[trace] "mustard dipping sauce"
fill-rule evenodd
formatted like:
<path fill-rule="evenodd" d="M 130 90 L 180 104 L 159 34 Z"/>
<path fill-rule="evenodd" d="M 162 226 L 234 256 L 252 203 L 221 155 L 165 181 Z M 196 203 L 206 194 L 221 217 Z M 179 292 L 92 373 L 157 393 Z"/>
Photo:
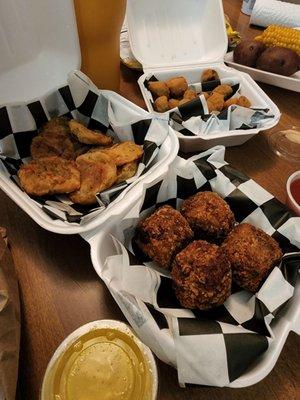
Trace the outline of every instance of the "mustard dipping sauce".
<path fill-rule="evenodd" d="M 150 361 L 136 343 L 133 336 L 113 328 L 98 328 L 90 331 L 77 338 L 58 358 L 49 372 L 45 374 L 41 400 L 153 400 L 153 378 Z"/>

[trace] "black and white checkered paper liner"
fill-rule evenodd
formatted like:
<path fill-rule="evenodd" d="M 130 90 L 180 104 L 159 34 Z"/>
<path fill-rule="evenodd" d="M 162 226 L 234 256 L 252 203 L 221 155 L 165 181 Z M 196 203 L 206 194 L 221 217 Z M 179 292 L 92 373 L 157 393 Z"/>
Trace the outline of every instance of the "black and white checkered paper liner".
<path fill-rule="evenodd" d="M 40 128 L 51 118 L 58 116 L 66 116 L 80 121 L 89 128 L 99 130 L 114 137 L 115 141 L 133 140 L 138 144 L 143 146 L 144 153 L 135 176 L 97 195 L 98 205 L 90 207 L 82 206 L 72 203 L 68 196 L 35 197 L 31 199 L 41 207 L 44 212 L 54 220 L 58 219 L 70 223 L 78 224 L 86 222 L 100 213 L 122 193 L 129 185 L 137 182 L 140 176 L 149 170 L 161 146 L 168 134 L 168 123 L 167 119 L 151 116 L 147 119 L 143 119 L 137 112 L 117 101 L 106 91 L 102 92 L 95 90 L 82 82 L 81 76 L 71 75 L 71 82 L 30 103 L 12 104 L 0 107 L 0 171 L 8 177 L 20 188 L 17 172 L 20 166 L 30 160 L 30 145 L 33 138 L 37 135 Z"/>
<path fill-rule="evenodd" d="M 101 276 L 108 286 L 125 315 L 142 339 L 156 354 L 162 360 L 176 367 L 180 384 L 197 384 L 217 386 L 226 386 L 241 376 L 259 356 L 265 352 L 274 338 L 272 326 L 279 313 L 293 295 L 300 265 L 300 217 L 296 218 L 274 197 L 251 179 L 230 167 L 224 160 L 225 147 L 218 146 L 187 160 L 177 157 L 166 179 L 144 186 L 143 198 L 131 209 L 114 230 L 112 238 L 115 248 L 115 255 L 107 258 Z M 255 295 L 239 288 L 234 288 L 233 293 L 222 306 L 206 312 L 195 310 L 183 309 L 175 296 L 172 286 L 172 280 L 167 272 L 160 269 L 140 252 L 132 240 L 138 221 L 146 217 L 158 207 L 165 204 L 178 208 L 184 199 L 200 191 L 215 191 L 228 202 L 238 222 L 248 222 L 262 229 L 278 241 L 284 253 L 281 264 L 274 268 L 259 291 Z"/>
<path fill-rule="evenodd" d="M 216 80 L 204 83 L 198 83 L 190 84 L 189 88 L 195 90 L 199 95 L 197 98 L 174 109 L 170 114 L 170 124 L 172 128 L 184 136 L 193 136 L 215 134 L 221 132 L 226 132 L 238 130 L 263 129 L 265 125 L 269 123 L 274 116 L 268 108 L 247 108 L 235 105 L 230 106 L 229 108 L 218 113 L 209 113 L 207 102 L 204 96 L 200 93 L 204 91 L 210 91 L 222 84 L 227 84 L 231 86 L 233 90 L 230 98 L 240 97 L 241 86 L 238 79 L 224 78 L 225 79 Z M 152 81 L 157 81 L 156 77 L 153 75 L 145 81 L 145 87 L 148 88 L 148 83 Z M 147 96 L 154 108 L 154 100 L 151 93 L 147 88 Z"/>

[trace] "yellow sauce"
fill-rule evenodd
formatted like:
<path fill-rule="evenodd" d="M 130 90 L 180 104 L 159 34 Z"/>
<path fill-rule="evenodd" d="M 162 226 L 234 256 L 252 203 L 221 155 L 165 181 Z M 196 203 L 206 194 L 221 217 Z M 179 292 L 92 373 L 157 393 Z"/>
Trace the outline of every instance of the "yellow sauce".
<path fill-rule="evenodd" d="M 150 362 L 135 342 L 132 336 L 116 329 L 106 328 L 104 329 L 96 329 L 88 332 L 79 338 L 63 352 L 45 378 L 43 389 L 43 395 L 42 400 L 149 400 L 153 399 L 152 386 L 153 380 Z"/>

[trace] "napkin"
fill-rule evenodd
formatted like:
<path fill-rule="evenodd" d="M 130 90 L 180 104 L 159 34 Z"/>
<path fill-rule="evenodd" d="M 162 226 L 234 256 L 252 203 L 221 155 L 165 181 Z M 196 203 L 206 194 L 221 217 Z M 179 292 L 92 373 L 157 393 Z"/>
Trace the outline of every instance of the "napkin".
<path fill-rule="evenodd" d="M 19 345 L 20 335 L 20 311 L 18 289 L 18 285 L 14 269 L 14 264 L 5 237 L 5 230 L 0 227 L 0 400 L 14 400 L 15 396 L 18 373 Z"/>
<path fill-rule="evenodd" d="M 250 24 L 266 27 L 272 24 L 281 25 L 292 27 L 300 27 L 300 4 L 292 4 L 277 0 L 257 0 L 254 6 L 250 20 Z"/>

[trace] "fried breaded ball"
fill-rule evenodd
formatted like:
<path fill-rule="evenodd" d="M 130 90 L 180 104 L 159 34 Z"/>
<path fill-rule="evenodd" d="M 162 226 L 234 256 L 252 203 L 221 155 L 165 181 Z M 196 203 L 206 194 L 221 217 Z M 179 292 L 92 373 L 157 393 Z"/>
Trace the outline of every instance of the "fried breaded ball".
<path fill-rule="evenodd" d="M 168 97 L 166 96 L 159 96 L 154 102 L 154 108 L 157 112 L 161 112 L 161 113 L 165 112 L 169 110 L 169 106 Z"/>
<path fill-rule="evenodd" d="M 224 96 L 218 93 L 213 93 L 207 100 L 207 104 L 209 112 L 210 113 L 213 111 L 220 111 L 223 109 L 224 105 Z"/>
<path fill-rule="evenodd" d="M 74 161 L 70 161 L 59 157 L 53 156 L 37 159 L 39 160 L 33 160 L 27 164 L 21 166 L 18 172 L 18 176 L 20 180 L 21 186 L 27 193 L 36 196 L 51 195 L 61 193 L 69 193 L 80 188 L 80 173 Z"/>
<path fill-rule="evenodd" d="M 217 72 L 215 70 L 211 69 L 206 69 L 208 70 L 203 71 L 201 78 L 201 82 L 203 83 L 216 80 L 219 80 L 219 76 Z"/>
<path fill-rule="evenodd" d="M 225 101 L 224 105 L 224 109 L 228 109 L 229 107 L 233 105 L 237 105 L 238 103 L 238 98 L 232 98 L 228 99 L 227 101 Z"/>
<path fill-rule="evenodd" d="M 101 145 L 106 146 L 110 145 L 114 142 L 113 141 L 112 137 L 109 136 L 104 134 L 99 131 L 94 131 L 89 129 L 79 122 L 73 119 L 69 121 L 69 127 L 72 134 L 76 137 L 78 141 L 85 144 L 96 145 Z"/>
<path fill-rule="evenodd" d="M 193 233 L 189 225 L 183 216 L 178 211 L 167 205 L 160 208 L 147 218 L 139 222 L 137 228 L 135 241 L 141 250 L 161 267 L 167 269 L 169 269 L 175 255 L 193 239 Z"/>
<path fill-rule="evenodd" d="M 279 263 L 282 256 L 282 252 L 277 242 L 262 230 L 247 223 L 241 223 L 232 230 L 222 245 L 222 247 L 226 254 L 232 266 L 233 279 L 239 286 L 252 292 L 256 292 L 273 267 Z"/>
<path fill-rule="evenodd" d="M 127 163 L 117 168 L 117 177 L 116 184 L 127 180 L 128 179 L 132 177 L 136 174 L 138 167 L 138 161 L 133 161 L 128 163 Z"/>
<path fill-rule="evenodd" d="M 240 96 L 238 99 L 237 105 L 238 104 L 240 106 L 244 107 L 249 108 L 251 107 L 251 103 L 249 99 L 248 98 L 244 96 Z"/>
<path fill-rule="evenodd" d="M 183 201 L 180 211 L 186 219 L 194 232 L 196 238 L 203 239 L 219 243 L 232 229 L 235 223 L 234 215 L 229 206 L 216 192 L 203 191 L 205 192 L 199 192 Z"/>
<path fill-rule="evenodd" d="M 46 157 L 55 156 L 61 157 L 67 159 L 75 159 L 75 152 L 74 143 L 72 139 L 68 125 L 68 120 L 63 117 L 58 117 L 50 120 L 45 124 L 38 136 L 34 137 L 31 143 L 31 155 L 33 159 L 37 159 Z"/>
<path fill-rule="evenodd" d="M 82 159 L 76 162 L 80 172 L 80 188 L 69 195 L 70 199 L 75 203 L 83 205 L 91 205 L 97 203 L 96 194 L 105 190 L 109 188 L 116 182 L 117 178 L 117 172 L 116 165 L 110 161 L 106 162 L 100 162 L 102 161 L 94 162 Z"/>
<path fill-rule="evenodd" d="M 155 81 L 151 82 L 152 81 L 148 82 L 148 88 L 154 97 L 155 98 L 163 96 L 165 96 L 169 98 L 169 89 L 167 85 L 164 81 Z"/>
<path fill-rule="evenodd" d="M 188 99 L 191 100 L 197 98 L 198 96 L 195 90 L 191 89 L 187 89 L 184 94 L 183 97 L 184 99 Z"/>
<path fill-rule="evenodd" d="M 179 102 L 179 106 L 180 106 L 191 101 L 191 99 L 185 98 L 181 99 Z"/>
<path fill-rule="evenodd" d="M 231 86 L 230 85 L 222 84 L 218 86 L 211 92 L 220 94 L 225 98 L 223 99 L 227 99 L 233 92 L 233 90 Z"/>
<path fill-rule="evenodd" d="M 206 100 L 210 97 L 211 93 L 209 92 L 204 92 L 200 93 L 205 97 Z"/>
<path fill-rule="evenodd" d="M 142 146 L 138 145 L 132 141 L 126 141 L 119 143 L 107 149 L 103 150 L 111 159 L 118 167 L 124 164 L 126 164 L 132 162 L 141 158 L 144 152 Z"/>
<path fill-rule="evenodd" d="M 177 99 L 169 99 L 168 106 L 169 104 L 169 109 L 175 108 L 179 106 L 179 100 Z"/>
<path fill-rule="evenodd" d="M 170 91 L 170 95 L 175 98 L 179 98 L 183 97 L 184 93 L 188 88 L 188 84 L 185 78 L 183 77 L 175 77 L 166 81 L 166 83 Z"/>
<path fill-rule="evenodd" d="M 199 240 L 191 243 L 175 257 L 172 267 L 171 274 L 176 295 L 182 306 L 186 308 L 205 310 L 222 305 L 231 294 L 232 275 L 229 261 L 221 248 L 214 244 Z"/>

